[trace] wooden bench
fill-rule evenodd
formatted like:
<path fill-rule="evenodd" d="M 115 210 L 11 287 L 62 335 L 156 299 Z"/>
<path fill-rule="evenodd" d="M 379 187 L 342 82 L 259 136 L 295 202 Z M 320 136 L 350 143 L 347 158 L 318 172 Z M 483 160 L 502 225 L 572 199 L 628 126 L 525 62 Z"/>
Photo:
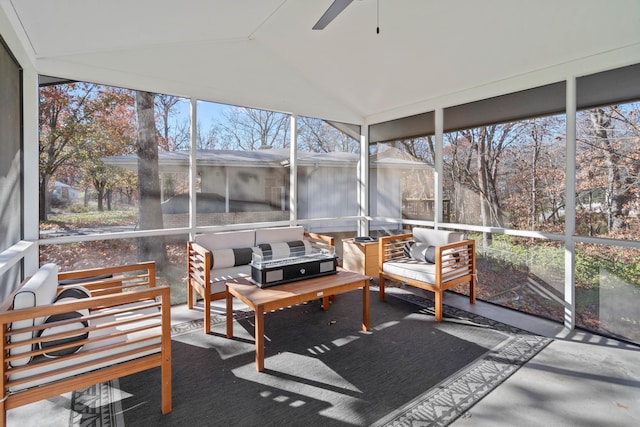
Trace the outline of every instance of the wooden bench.
<path fill-rule="evenodd" d="M 6 412 L 10 409 L 92 385 L 160 366 L 162 400 L 161 409 L 163 415 L 172 411 L 171 381 L 170 287 L 156 285 L 155 263 L 148 262 L 130 265 L 59 273 L 56 264 L 45 264 L 32 276 L 24 281 L 0 308 L 0 326 L 3 336 L 0 342 L 0 352 L 3 356 L 0 384 L 2 390 L 0 426 L 6 425 Z"/>
<path fill-rule="evenodd" d="M 293 227 L 278 227 L 250 230 L 231 231 L 197 235 L 194 240 L 187 243 L 188 268 L 187 275 L 187 304 L 189 309 L 193 309 L 198 294 L 203 300 L 204 322 L 204 333 L 210 333 L 211 311 L 211 301 L 226 299 L 226 282 L 234 279 L 251 277 L 251 271 L 249 263 L 251 259 L 250 255 L 241 262 L 228 262 L 230 257 L 226 256 L 228 251 L 233 250 L 245 251 L 262 244 L 284 244 L 305 239 L 316 244 L 334 246 L 334 237 L 307 232 L 300 226 Z M 223 261 L 218 263 L 215 258 L 218 253 Z"/>
<path fill-rule="evenodd" d="M 442 296 L 444 291 L 460 285 L 469 284 L 470 303 L 475 303 L 476 296 L 475 263 L 475 241 L 466 239 L 464 233 L 428 229 L 416 227 L 411 233 L 383 237 L 379 239 L 379 284 L 380 290 L 379 297 L 382 302 L 385 298 L 385 279 L 390 279 L 433 292 L 435 296 L 435 318 L 439 323 L 442 319 Z M 425 254 L 428 250 L 430 253 L 427 258 L 433 257 L 432 263 L 425 260 Z"/>

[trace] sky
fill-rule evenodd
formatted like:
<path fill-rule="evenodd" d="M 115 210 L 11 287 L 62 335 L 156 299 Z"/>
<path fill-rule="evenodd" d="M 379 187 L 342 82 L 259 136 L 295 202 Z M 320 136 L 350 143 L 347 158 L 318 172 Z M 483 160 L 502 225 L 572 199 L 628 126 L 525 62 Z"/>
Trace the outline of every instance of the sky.
<path fill-rule="evenodd" d="M 197 101 L 197 119 L 201 124 L 202 130 L 209 129 L 215 118 L 215 119 L 220 120 L 224 117 L 222 113 L 232 107 L 228 105 L 204 101 Z M 190 114 L 190 103 L 189 99 L 185 99 L 178 104 L 178 116 L 181 121 L 189 118 Z"/>

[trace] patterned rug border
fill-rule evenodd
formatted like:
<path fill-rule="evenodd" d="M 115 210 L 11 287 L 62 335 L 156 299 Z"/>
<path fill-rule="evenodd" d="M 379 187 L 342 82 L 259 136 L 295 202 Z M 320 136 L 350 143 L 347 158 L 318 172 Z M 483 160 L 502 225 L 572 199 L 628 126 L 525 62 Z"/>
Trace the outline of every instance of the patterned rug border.
<path fill-rule="evenodd" d="M 509 333 L 509 337 L 483 356 L 460 370 L 412 401 L 401 407 L 374 423 L 371 427 L 388 426 L 446 426 L 462 416 L 474 405 L 502 383 L 553 341 L 553 340 L 516 327 L 450 306 L 443 304 L 444 317 L 472 324 L 486 326 Z M 387 291 L 387 294 L 422 307 L 433 316 L 435 312 L 432 300 L 411 293 Z"/>
<path fill-rule="evenodd" d="M 105 382 L 96 384 L 71 393 L 71 408 L 69 416 L 69 425 L 74 426 L 117 427 L 125 426 L 123 415 L 122 404 L 122 395 L 119 384 L 119 378 Z"/>

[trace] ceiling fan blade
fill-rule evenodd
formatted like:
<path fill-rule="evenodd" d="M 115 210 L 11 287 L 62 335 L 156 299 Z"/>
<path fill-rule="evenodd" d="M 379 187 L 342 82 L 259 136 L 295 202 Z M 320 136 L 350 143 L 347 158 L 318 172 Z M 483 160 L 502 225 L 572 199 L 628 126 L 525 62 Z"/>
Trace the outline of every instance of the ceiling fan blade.
<path fill-rule="evenodd" d="M 331 5 L 325 12 L 312 29 L 317 30 L 322 30 L 340 14 L 353 0 L 335 0 Z"/>

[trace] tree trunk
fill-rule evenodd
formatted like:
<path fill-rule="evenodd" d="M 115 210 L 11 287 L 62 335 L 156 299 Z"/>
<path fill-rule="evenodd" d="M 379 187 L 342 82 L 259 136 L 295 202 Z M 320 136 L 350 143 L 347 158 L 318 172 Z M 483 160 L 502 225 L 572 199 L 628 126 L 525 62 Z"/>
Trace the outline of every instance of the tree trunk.
<path fill-rule="evenodd" d="M 163 220 L 160 202 L 160 191 L 157 134 L 154 116 L 154 93 L 137 91 L 136 96 L 136 107 L 138 128 L 137 137 L 138 172 L 138 185 L 140 198 L 139 205 L 139 226 L 141 230 L 158 229 L 163 229 Z M 166 264 L 167 254 L 163 236 L 141 237 L 138 243 L 138 257 L 140 261 L 153 260 L 159 270 L 163 270 Z"/>
<path fill-rule="evenodd" d="M 486 132 L 483 128 L 477 138 L 476 144 L 477 150 L 477 161 L 478 185 L 480 193 L 480 209 L 482 225 L 485 226 L 489 226 L 491 222 L 489 216 L 489 206 L 490 200 L 488 196 L 487 164 L 486 157 Z M 492 234 L 487 232 L 483 232 L 483 247 L 490 247 L 492 243 Z"/>
<path fill-rule="evenodd" d="M 535 230 L 538 222 L 538 183 L 537 179 L 538 175 L 538 165 L 540 157 L 542 138 L 538 131 L 534 123 L 531 133 L 533 144 L 533 152 L 531 176 L 532 176 L 530 191 L 531 191 L 531 202 L 530 211 L 531 215 L 530 220 L 530 230 Z"/>
<path fill-rule="evenodd" d="M 608 135 L 608 130 L 612 128 L 611 119 L 603 109 L 597 109 L 591 113 L 591 118 L 594 128 L 596 136 L 599 138 L 603 153 L 607 176 L 607 186 L 605 190 L 605 197 L 607 217 L 607 223 L 608 231 L 610 232 L 622 229 L 625 224 L 623 210 L 625 199 L 625 195 L 623 189 L 619 164 L 620 158 Z"/>
<path fill-rule="evenodd" d="M 104 206 L 103 202 L 104 198 L 104 190 L 101 188 L 103 187 L 95 186 L 97 194 L 97 208 L 99 212 L 103 212 L 104 210 Z"/>
<path fill-rule="evenodd" d="M 42 175 L 39 191 L 39 217 L 40 221 L 47 221 L 48 217 L 48 208 L 47 204 L 48 202 L 47 193 L 47 188 L 49 179 L 46 175 Z"/>

